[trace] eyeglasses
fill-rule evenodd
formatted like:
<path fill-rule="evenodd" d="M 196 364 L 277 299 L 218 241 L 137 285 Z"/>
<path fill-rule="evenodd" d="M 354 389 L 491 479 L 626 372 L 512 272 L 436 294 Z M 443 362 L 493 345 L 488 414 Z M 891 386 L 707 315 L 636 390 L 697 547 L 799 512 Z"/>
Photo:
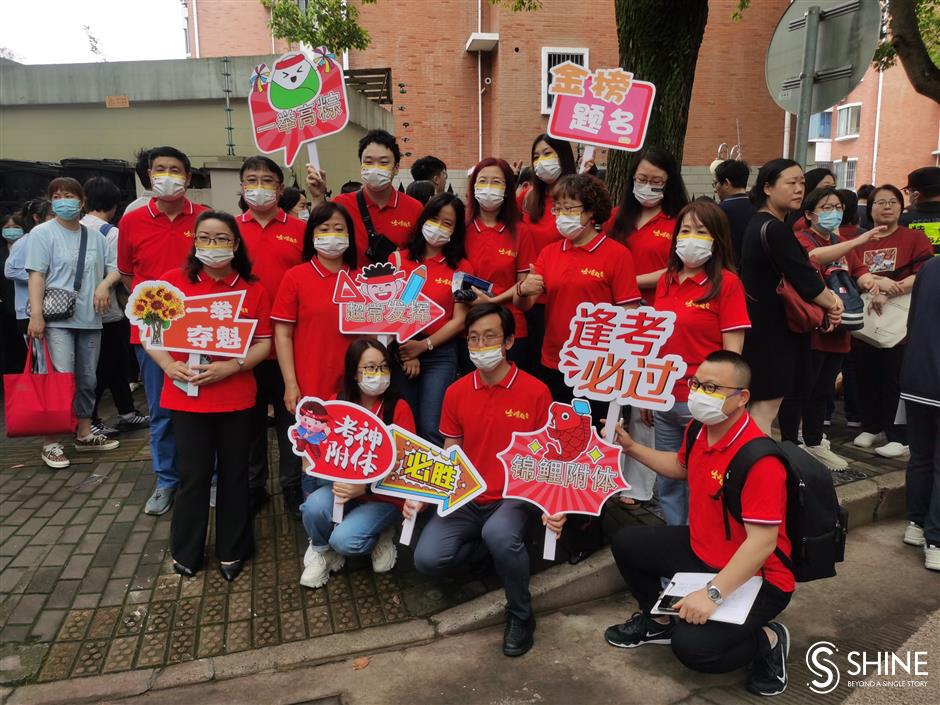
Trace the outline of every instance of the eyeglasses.
<path fill-rule="evenodd" d="M 382 373 L 387 373 L 391 370 L 387 363 L 383 363 L 378 365 L 369 365 L 361 366 L 358 368 L 361 372 L 372 375 Z"/>
<path fill-rule="evenodd" d="M 636 176 L 634 179 L 634 183 L 640 185 L 649 185 L 656 188 L 661 188 L 665 186 L 666 180 L 659 178 L 650 178 L 643 176 Z"/>
<path fill-rule="evenodd" d="M 213 237 L 215 236 L 197 235 L 195 237 L 195 243 L 198 245 L 208 245 L 229 246 L 234 244 L 235 239 L 227 236 L 221 236 Z"/>
<path fill-rule="evenodd" d="M 469 335 L 467 339 L 468 345 L 470 347 L 476 348 L 481 347 L 490 347 L 499 343 L 504 339 L 503 335 L 488 333 L 482 336 L 474 335 Z"/>
<path fill-rule="evenodd" d="M 872 205 L 878 207 L 890 207 L 892 208 L 901 204 L 897 199 L 882 199 L 880 200 L 874 201 Z"/>
<path fill-rule="evenodd" d="M 272 177 L 265 177 L 261 179 L 250 177 L 241 182 L 244 187 L 251 188 L 256 188 L 260 186 L 267 188 L 276 188 L 280 182 L 276 179 Z"/>
<path fill-rule="evenodd" d="M 687 380 L 687 383 L 690 390 L 695 391 L 700 389 L 709 394 L 714 394 L 717 390 L 722 388 L 726 389 L 737 390 L 739 391 L 745 389 L 744 387 L 733 387 L 724 385 L 720 385 L 709 382 L 703 383 L 693 377 Z"/>
<path fill-rule="evenodd" d="M 844 207 L 841 205 L 833 205 L 824 205 L 819 207 L 818 210 L 825 213 L 834 212 L 844 212 Z"/>
<path fill-rule="evenodd" d="M 562 214 L 570 214 L 577 215 L 583 212 L 585 206 L 561 207 L 556 206 L 551 208 L 551 214 L 556 216 Z"/>

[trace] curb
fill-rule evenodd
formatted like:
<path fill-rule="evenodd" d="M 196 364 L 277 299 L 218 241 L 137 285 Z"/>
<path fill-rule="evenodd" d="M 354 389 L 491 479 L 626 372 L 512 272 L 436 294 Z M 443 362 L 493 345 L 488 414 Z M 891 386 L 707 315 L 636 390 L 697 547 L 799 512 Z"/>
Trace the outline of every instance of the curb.
<path fill-rule="evenodd" d="M 500 624 L 504 617 L 504 598 L 501 590 L 496 590 L 430 617 L 376 627 L 167 666 L 159 669 L 144 669 L 115 674 L 20 686 L 14 689 L 0 688 L 0 705 L 78 705 L 213 681 L 221 681 L 268 671 L 277 671 L 341 660 L 357 654 L 382 652 L 428 642 L 444 637 Z M 610 552 L 601 550 L 577 565 L 557 565 L 533 577 L 530 586 L 536 612 L 548 612 L 622 592 L 625 588 Z M 903 514 L 905 503 L 905 471 L 894 471 L 874 478 L 852 482 L 836 488 L 840 502 L 849 512 L 851 529 Z"/>

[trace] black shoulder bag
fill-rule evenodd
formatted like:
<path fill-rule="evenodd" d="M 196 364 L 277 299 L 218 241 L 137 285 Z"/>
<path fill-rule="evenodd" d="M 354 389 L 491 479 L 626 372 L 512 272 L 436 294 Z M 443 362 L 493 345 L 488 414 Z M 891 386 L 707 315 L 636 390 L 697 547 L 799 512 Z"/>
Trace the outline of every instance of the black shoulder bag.
<path fill-rule="evenodd" d="M 69 319 L 74 315 L 78 293 L 81 289 L 86 255 L 88 231 L 85 225 L 81 225 L 81 236 L 79 253 L 76 272 L 73 284 L 73 289 L 55 288 L 45 288 L 42 309 L 43 318 L 47 322 L 51 322 Z M 30 305 L 27 301 L 26 314 L 31 315 Z"/>
<path fill-rule="evenodd" d="M 391 254 L 397 250 L 397 245 L 386 236 L 376 232 L 368 208 L 363 191 L 361 188 L 357 193 L 357 203 L 359 211 L 368 235 L 368 245 L 365 255 L 372 263 L 386 263 Z"/>

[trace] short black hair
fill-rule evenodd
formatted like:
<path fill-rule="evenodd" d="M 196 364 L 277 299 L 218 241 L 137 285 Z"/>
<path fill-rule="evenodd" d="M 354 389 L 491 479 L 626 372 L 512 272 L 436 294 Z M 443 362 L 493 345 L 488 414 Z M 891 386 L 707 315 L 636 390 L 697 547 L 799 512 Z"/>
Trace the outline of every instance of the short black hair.
<path fill-rule="evenodd" d="M 91 177 L 85 181 L 83 187 L 85 195 L 84 208 L 86 212 L 96 211 L 101 212 L 106 212 L 116 208 L 121 198 L 120 189 L 109 179 L 102 177 Z"/>
<path fill-rule="evenodd" d="M 400 149 L 394 136 L 385 130 L 375 129 L 367 132 L 365 136 L 361 138 L 358 144 L 358 155 L 360 162 L 365 149 L 371 144 L 375 143 L 387 148 L 393 153 L 394 163 L 396 167 L 400 163 L 401 155 Z"/>
<path fill-rule="evenodd" d="M 768 199 L 768 195 L 763 191 L 766 185 L 774 186 L 784 171 L 795 166 L 801 166 L 795 161 L 788 158 L 777 158 L 769 161 L 762 165 L 759 170 L 754 184 L 749 193 L 749 197 L 752 203 L 758 208 L 762 208 L 766 203 Z"/>
<path fill-rule="evenodd" d="M 306 196 L 304 191 L 296 187 L 286 187 L 283 191 L 279 200 L 279 206 L 283 211 L 288 212 L 292 210 L 299 202 L 302 195 Z"/>
<path fill-rule="evenodd" d="M 849 189 L 836 189 L 841 198 L 844 206 L 842 225 L 857 225 L 859 220 L 858 211 L 858 198 L 855 192 Z"/>
<path fill-rule="evenodd" d="M 187 155 L 175 147 L 169 146 L 162 146 L 151 149 L 148 154 L 148 168 L 151 168 L 155 160 L 160 157 L 168 157 L 176 159 L 182 163 L 186 174 L 190 174 L 192 170 L 190 159 Z"/>
<path fill-rule="evenodd" d="M 434 183 L 428 180 L 417 180 L 408 185 L 406 189 L 406 194 L 425 205 L 435 194 L 436 189 Z"/>
<path fill-rule="evenodd" d="M 828 176 L 834 180 L 836 180 L 834 172 L 830 169 L 825 167 L 816 167 L 805 172 L 804 175 L 806 192 L 816 189 L 822 180 Z"/>
<path fill-rule="evenodd" d="M 412 177 L 415 181 L 430 180 L 447 169 L 446 164 L 440 159 L 436 157 L 428 155 L 417 159 L 412 165 L 410 170 Z"/>
<path fill-rule="evenodd" d="M 717 350 L 707 355 L 703 362 L 709 362 L 732 365 L 734 368 L 738 386 L 745 389 L 749 388 L 751 383 L 751 368 L 742 355 L 733 351 L 725 350 Z"/>
<path fill-rule="evenodd" d="M 738 160 L 729 159 L 720 163 L 715 170 L 715 180 L 719 183 L 729 181 L 734 188 L 746 188 L 750 174 L 750 168 L 746 162 Z"/>
<path fill-rule="evenodd" d="M 482 318 L 489 315 L 497 315 L 500 319 L 502 331 L 505 338 L 513 337 L 515 333 L 515 320 L 513 315 L 508 308 L 498 304 L 486 303 L 488 304 L 481 304 L 471 307 L 465 318 L 465 330 L 468 331 L 473 324 Z"/>
<path fill-rule="evenodd" d="M 864 184 L 859 187 L 857 191 L 857 195 L 859 200 L 867 200 L 875 190 L 875 186 L 872 184 Z"/>
<path fill-rule="evenodd" d="M 150 149 L 144 148 L 140 148 L 135 157 L 135 164 L 134 169 L 137 176 L 143 186 L 146 190 L 150 190 L 152 186 L 149 174 L 150 162 Z"/>
<path fill-rule="evenodd" d="M 899 188 L 892 184 L 882 184 L 873 190 L 866 205 L 866 212 L 868 220 L 872 222 L 872 215 L 873 203 L 872 199 L 878 191 L 886 190 L 892 193 L 899 202 L 901 211 L 903 212 L 905 205 L 904 195 Z"/>
<path fill-rule="evenodd" d="M 346 181 L 340 188 L 340 194 L 350 193 L 354 193 L 362 188 L 362 183 L 358 181 Z"/>
<path fill-rule="evenodd" d="M 842 196 L 835 187 L 818 187 L 809 192 L 804 198 L 801 209 L 805 218 L 805 213 L 814 211 L 820 202 L 827 197 L 834 196 L 839 199 L 841 205 L 845 208 L 845 203 Z"/>
<path fill-rule="evenodd" d="M 263 170 L 271 172 L 277 177 L 279 182 L 283 183 L 284 179 L 282 168 L 276 162 L 265 156 L 258 155 L 249 157 L 244 161 L 240 169 L 239 174 L 240 179 L 244 177 L 245 172 L 249 170 Z"/>

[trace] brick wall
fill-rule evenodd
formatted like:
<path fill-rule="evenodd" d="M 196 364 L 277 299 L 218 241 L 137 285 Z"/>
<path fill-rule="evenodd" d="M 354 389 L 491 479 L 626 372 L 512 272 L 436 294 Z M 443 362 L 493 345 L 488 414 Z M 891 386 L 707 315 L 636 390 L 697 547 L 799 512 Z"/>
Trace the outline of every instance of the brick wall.
<path fill-rule="evenodd" d="M 284 42 L 275 42 L 276 47 L 272 53 L 272 37 L 267 25 L 269 14 L 257 0 L 186 0 L 189 16 L 188 29 L 191 54 L 193 58 L 202 58 L 226 56 L 263 55 L 277 52 L 285 47 Z M 195 38 L 197 23 L 194 19 L 198 19 L 199 50 L 197 55 Z"/>

